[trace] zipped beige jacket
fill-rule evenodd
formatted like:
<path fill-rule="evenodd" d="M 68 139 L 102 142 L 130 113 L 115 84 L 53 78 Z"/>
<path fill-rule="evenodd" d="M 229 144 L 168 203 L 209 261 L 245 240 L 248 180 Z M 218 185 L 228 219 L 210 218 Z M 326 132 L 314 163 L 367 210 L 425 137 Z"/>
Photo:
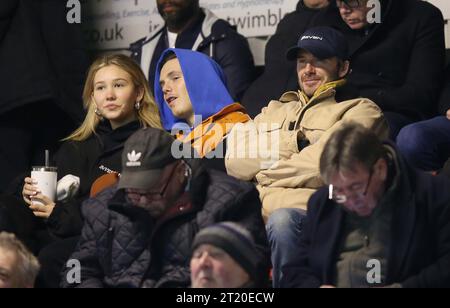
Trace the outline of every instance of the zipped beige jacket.
<path fill-rule="evenodd" d="M 315 95 L 310 99 L 301 92 L 287 92 L 277 101 L 271 101 L 254 120 L 234 126 L 227 139 L 227 151 L 225 163 L 228 174 L 242 180 L 255 181 L 263 206 L 263 215 L 266 220 L 273 211 L 280 208 L 298 208 L 305 209 L 310 196 L 324 184 L 320 177 L 319 166 L 320 157 L 324 146 L 331 134 L 346 123 L 354 121 L 369 128 L 383 139 L 388 137 L 388 126 L 379 107 L 370 100 L 362 98 L 337 103 L 335 99 L 335 88 L 346 81 L 342 80 L 336 82 L 328 83 L 317 90 Z"/>

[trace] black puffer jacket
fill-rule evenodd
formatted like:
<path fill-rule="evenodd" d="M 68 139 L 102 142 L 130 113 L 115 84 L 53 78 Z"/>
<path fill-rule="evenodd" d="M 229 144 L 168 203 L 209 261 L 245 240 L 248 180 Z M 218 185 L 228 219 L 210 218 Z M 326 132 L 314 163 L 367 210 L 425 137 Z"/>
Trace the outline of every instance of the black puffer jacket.
<path fill-rule="evenodd" d="M 263 285 L 268 273 L 269 252 L 265 229 L 261 214 L 261 204 L 259 200 L 258 193 L 253 184 L 239 181 L 219 171 L 202 171 L 193 178 L 190 194 L 192 202 L 180 201 L 167 213 L 156 222 L 152 220 L 145 210 L 127 204 L 124 191 L 113 188 L 100 193 L 97 198 L 86 201 L 83 206 L 83 211 L 86 221 L 77 250 L 70 258 L 80 260 L 82 268 L 81 284 L 70 285 L 63 278 L 63 286 L 68 287 L 188 287 L 190 283 L 190 272 L 189 268 L 191 248 L 194 237 L 199 230 L 220 221 L 235 221 L 248 229 L 254 237 L 260 257 L 257 261 L 261 279 L 256 284 Z"/>

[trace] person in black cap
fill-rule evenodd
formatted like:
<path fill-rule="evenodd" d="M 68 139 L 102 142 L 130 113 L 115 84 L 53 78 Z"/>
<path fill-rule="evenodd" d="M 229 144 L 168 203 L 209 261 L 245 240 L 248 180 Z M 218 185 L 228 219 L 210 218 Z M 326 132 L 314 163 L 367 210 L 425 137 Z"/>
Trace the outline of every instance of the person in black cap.
<path fill-rule="evenodd" d="M 191 271 L 191 282 L 193 288 L 231 288 L 254 287 L 254 281 L 258 281 L 262 273 L 258 273 L 255 261 L 257 260 L 257 251 L 252 236 L 246 229 L 235 223 L 231 222 L 223 222 L 206 228 L 200 231 L 195 237 L 193 247 L 193 252 L 190 265 Z"/>
<path fill-rule="evenodd" d="M 336 5 L 332 5 L 317 14 L 316 25 L 328 25 L 340 30 L 347 39 L 350 47 L 349 55 L 352 62 L 352 71 L 348 78 L 348 84 L 356 88 L 362 97 L 368 98 L 375 102 L 382 110 L 389 124 L 391 140 L 395 141 L 400 130 L 405 126 L 415 122 L 428 119 L 436 114 L 439 95 L 444 79 L 445 57 L 445 42 L 444 19 L 440 10 L 430 2 L 436 1 L 402 0 L 335 0 Z M 432 148 L 433 143 L 424 145 Z"/>
<path fill-rule="evenodd" d="M 295 62 L 288 61 L 285 56 L 286 50 L 297 42 L 298 38 L 309 28 L 316 24 L 320 24 L 316 17 L 334 1 L 326 0 L 298 0 L 295 11 L 289 13 L 282 18 L 277 27 L 275 34 L 271 36 L 266 45 L 264 55 L 264 72 L 251 85 L 245 93 L 241 101 L 248 113 L 252 118 L 260 113 L 261 110 L 269 100 L 278 98 L 284 93 L 288 91 L 297 89 L 298 85 L 297 79 L 295 74 L 296 68 Z"/>
<path fill-rule="evenodd" d="M 263 216 L 268 221 L 267 228 L 272 248 L 273 277 L 275 287 L 279 286 L 279 266 L 289 260 L 299 249 L 295 240 L 301 230 L 301 222 L 304 215 L 309 197 L 323 185 L 319 171 L 319 159 L 325 143 L 333 132 L 347 122 L 353 121 L 371 129 L 382 138 L 387 137 L 388 133 L 387 125 L 379 107 L 369 100 L 362 98 L 337 102 L 335 90 L 346 83 L 345 77 L 349 71 L 348 44 L 343 35 L 333 28 L 319 27 L 308 30 L 300 37 L 297 45 L 288 50 L 287 59 L 297 62 L 297 72 L 300 90 L 285 93 L 279 101 L 271 101 L 254 120 L 235 127 L 229 135 L 225 162 L 228 174 L 240 179 L 256 181 L 263 205 Z M 271 142 L 261 142 L 261 140 L 271 140 Z"/>
<path fill-rule="evenodd" d="M 240 223 L 255 237 L 256 257 L 256 265 L 259 272 L 268 272 L 269 256 L 268 244 L 260 211 L 261 207 L 257 191 L 251 183 L 241 182 L 220 172 L 203 168 L 200 160 L 184 160 L 180 148 L 181 143 L 162 130 L 150 128 L 145 128 L 138 131 L 126 141 L 122 157 L 122 172 L 117 186 L 103 191 L 94 198 L 84 202 L 83 209 L 85 223 L 78 248 L 70 258 L 81 261 L 81 281 L 77 282 L 70 279 L 70 270 L 64 278 L 61 284 L 66 287 L 188 287 L 190 283 L 189 262 L 193 240 L 198 231 L 217 222 L 228 220 Z"/>

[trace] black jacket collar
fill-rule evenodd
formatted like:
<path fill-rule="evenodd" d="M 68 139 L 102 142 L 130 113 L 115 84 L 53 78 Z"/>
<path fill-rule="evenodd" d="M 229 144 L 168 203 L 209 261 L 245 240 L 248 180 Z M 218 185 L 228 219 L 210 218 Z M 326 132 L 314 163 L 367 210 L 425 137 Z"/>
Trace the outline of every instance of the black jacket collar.
<path fill-rule="evenodd" d="M 138 130 L 141 126 L 139 121 L 134 121 L 129 123 L 114 130 L 111 127 L 109 121 L 102 121 L 98 126 L 96 131 L 103 153 L 109 153 L 118 149 L 122 148 L 125 142 L 132 134 Z"/>
<path fill-rule="evenodd" d="M 201 9 L 199 15 L 196 19 L 191 25 L 182 32 L 178 34 L 176 42 L 176 48 L 188 49 L 192 49 L 198 36 L 201 32 L 203 22 L 206 16 Z M 165 37 L 166 47 L 169 47 L 167 33 L 168 30 L 164 32 Z"/>

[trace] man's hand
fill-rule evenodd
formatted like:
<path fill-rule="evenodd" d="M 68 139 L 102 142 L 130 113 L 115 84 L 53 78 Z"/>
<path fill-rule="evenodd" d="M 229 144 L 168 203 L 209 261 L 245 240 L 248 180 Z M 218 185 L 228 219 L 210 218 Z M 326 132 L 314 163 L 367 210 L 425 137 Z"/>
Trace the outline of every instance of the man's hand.
<path fill-rule="evenodd" d="M 450 121 L 450 108 L 448 111 L 447 109 L 446 115 L 447 119 L 449 119 Z"/>
<path fill-rule="evenodd" d="M 297 142 L 298 150 L 301 151 L 306 147 L 310 145 L 310 144 L 306 137 L 301 130 L 298 130 L 297 135 Z"/>

